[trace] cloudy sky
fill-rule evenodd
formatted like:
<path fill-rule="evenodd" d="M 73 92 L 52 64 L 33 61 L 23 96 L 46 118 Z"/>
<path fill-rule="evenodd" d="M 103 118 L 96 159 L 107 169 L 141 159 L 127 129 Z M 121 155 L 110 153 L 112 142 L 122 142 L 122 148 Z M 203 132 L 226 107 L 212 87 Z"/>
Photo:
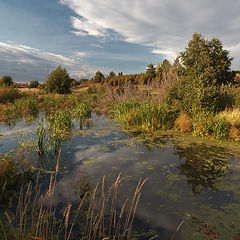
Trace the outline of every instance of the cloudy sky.
<path fill-rule="evenodd" d="M 0 0 L 0 76 L 7 74 L 11 75 L 15 81 L 29 81 L 34 80 L 45 81 L 46 75 L 60 64 L 67 69 L 71 76 L 77 79 L 84 77 L 91 77 L 98 69 L 107 74 L 111 71 L 127 73 L 137 73 L 145 71 L 146 66 L 150 63 L 156 64 L 165 58 L 172 60 L 184 49 L 194 32 L 199 32 L 208 38 L 217 37 L 223 42 L 224 48 L 228 49 L 234 58 L 232 69 L 240 69 L 240 0 L 234 0 L 140 0 L 30 0 Z"/>

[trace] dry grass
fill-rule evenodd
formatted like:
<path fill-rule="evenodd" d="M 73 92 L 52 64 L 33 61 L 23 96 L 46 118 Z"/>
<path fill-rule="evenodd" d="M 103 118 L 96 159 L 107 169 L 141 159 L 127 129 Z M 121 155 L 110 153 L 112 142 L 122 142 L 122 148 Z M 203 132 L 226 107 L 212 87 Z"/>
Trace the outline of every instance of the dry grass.
<path fill-rule="evenodd" d="M 175 128 L 181 131 L 182 132 L 191 132 L 193 129 L 192 121 L 190 119 L 187 115 L 186 113 L 181 112 L 179 116 L 175 121 L 174 124 Z"/>
<path fill-rule="evenodd" d="M 229 138 L 233 140 L 234 141 L 240 141 L 240 130 L 239 129 L 235 127 L 231 127 L 229 131 Z"/>
<path fill-rule="evenodd" d="M 6 210 L 4 214 L 5 219 L 0 220 L 0 235 L 2 232 L 3 240 L 15 240 L 42 239 L 46 240 L 51 239 L 60 239 L 69 240 L 75 230 L 81 235 L 79 239 L 130 239 L 132 234 L 132 226 L 137 207 L 141 194 L 141 190 L 146 180 L 143 181 L 140 179 L 133 196 L 132 200 L 126 199 L 119 212 L 117 209 L 117 202 L 119 190 L 121 182 L 120 174 L 112 185 L 109 188 L 105 182 L 105 177 L 103 177 L 102 184 L 97 183 L 92 193 L 86 192 L 79 203 L 78 208 L 74 210 L 71 202 L 67 205 L 61 219 L 56 218 L 57 209 L 54 208 L 54 192 L 56 184 L 56 178 L 59 170 L 60 152 L 59 154 L 55 174 L 51 175 L 48 191 L 44 194 L 41 194 L 41 187 L 39 183 L 39 175 L 38 175 L 35 188 L 31 182 L 28 185 L 26 191 L 20 190 L 18 205 L 16 211 L 16 215 L 11 216 Z"/>
<path fill-rule="evenodd" d="M 240 127 L 240 109 L 228 109 L 230 110 L 226 110 L 219 113 L 219 117 L 220 116 L 225 118 L 227 122 L 229 122 L 231 126 L 239 129 Z"/>

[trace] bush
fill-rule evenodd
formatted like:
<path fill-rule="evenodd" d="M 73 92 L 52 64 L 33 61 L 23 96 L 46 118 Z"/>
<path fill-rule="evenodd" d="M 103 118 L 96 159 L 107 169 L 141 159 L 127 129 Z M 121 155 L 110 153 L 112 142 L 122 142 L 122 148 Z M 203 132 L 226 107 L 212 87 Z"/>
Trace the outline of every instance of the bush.
<path fill-rule="evenodd" d="M 55 70 L 51 72 L 47 80 L 45 89 L 46 89 L 47 92 L 53 93 L 57 93 L 61 94 L 70 93 L 71 79 L 68 74 L 65 68 L 63 68 L 59 65 Z"/>
<path fill-rule="evenodd" d="M 240 130 L 239 129 L 235 127 L 231 127 L 229 131 L 229 138 L 235 141 L 240 141 Z"/>
<path fill-rule="evenodd" d="M 38 88 L 39 84 L 39 82 L 35 80 L 33 81 L 31 81 L 29 85 L 29 88 Z"/>
<path fill-rule="evenodd" d="M 4 104 L 8 102 L 12 102 L 16 99 L 20 97 L 21 95 L 18 89 L 16 89 L 12 87 L 3 87 L 1 88 L 0 89 L 0 103 L 3 103 Z"/>
<path fill-rule="evenodd" d="M 0 82 L 0 86 L 4 86 L 8 87 L 13 85 L 13 81 L 11 76 L 7 75 L 5 75 L 1 78 Z"/>
<path fill-rule="evenodd" d="M 178 118 L 175 120 L 174 124 L 175 128 L 176 128 L 182 132 L 191 132 L 193 128 L 192 122 L 189 117 L 188 117 L 186 113 L 181 112 Z"/>

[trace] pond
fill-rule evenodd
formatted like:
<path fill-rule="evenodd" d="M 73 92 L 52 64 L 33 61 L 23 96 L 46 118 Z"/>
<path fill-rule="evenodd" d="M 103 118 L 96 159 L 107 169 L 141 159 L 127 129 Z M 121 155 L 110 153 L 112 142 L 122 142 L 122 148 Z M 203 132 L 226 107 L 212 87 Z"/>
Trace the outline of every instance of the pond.
<path fill-rule="evenodd" d="M 76 122 L 71 135 L 62 144 L 62 151 L 59 174 L 55 192 L 55 204 L 61 206 L 68 202 L 73 202 L 79 199 L 78 186 L 83 176 L 87 176 L 91 183 L 94 184 L 105 176 L 110 179 L 114 179 L 120 172 L 123 179 L 119 195 L 119 204 L 133 193 L 140 177 L 148 180 L 144 185 L 134 222 L 134 231 L 136 238 L 149 239 L 156 235 L 156 239 L 169 240 L 177 232 L 174 238 L 179 240 L 198 239 L 203 239 L 198 231 L 198 225 L 185 217 L 189 215 L 193 216 L 192 220 L 201 219 L 216 227 L 216 232 L 220 233 L 221 239 L 230 239 L 240 228 L 240 146 L 234 143 L 224 142 L 195 138 L 189 135 L 179 135 L 168 132 L 142 133 L 134 129 L 126 130 L 120 123 L 105 116 L 93 114 L 86 127 L 81 131 Z M 5 153 L 18 146 L 23 140 L 27 143 L 35 136 L 39 118 L 32 123 L 28 123 L 24 121 L 19 121 L 9 126 L 0 123 L 0 152 Z M 29 154 L 29 159 L 35 167 L 44 168 L 50 170 L 55 167 L 55 158 L 49 155 L 44 159 L 40 159 L 37 154 Z M 41 182 L 48 184 L 48 179 L 44 178 Z"/>

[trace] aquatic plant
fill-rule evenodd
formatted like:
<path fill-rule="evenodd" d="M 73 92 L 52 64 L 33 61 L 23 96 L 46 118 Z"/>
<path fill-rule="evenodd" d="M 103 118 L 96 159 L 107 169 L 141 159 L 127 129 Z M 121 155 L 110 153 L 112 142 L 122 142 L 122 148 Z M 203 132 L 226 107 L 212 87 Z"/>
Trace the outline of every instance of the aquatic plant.
<path fill-rule="evenodd" d="M 80 103 L 78 102 L 76 103 L 75 114 L 76 117 L 79 121 L 80 125 L 80 129 L 84 128 L 83 127 L 84 120 L 85 120 L 91 117 L 91 114 L 92 110 L 89 103 L 84 101 Z"/>
<path fill-rule="evenodd" d="M 49 123 L 49 127 L 53 132 L 56 135 L 62 136 L 65 134 L 69 133 L 73 126 L 72 120 L 73 122 L 73 115 L 70 111 L 69 109 L 66 108 L 58 110 L 52 114 L 49 115 L 46 119 Z"/>
<path fill-rule="evenodd" d="M 34 97 L 27 97 L 18 99 L 14 102 L 14 106 L 15 106 L 17 112 L 19 112 L 19 115 L 22 116 L 37 116 L 39 112 L 38 104 L 39 102 L 38 98 Z"/>
<path fill-rule="evenodd" d="M 29 166 L 28 166 L 24 163 L 24 159 L 17 159 L 12 156 L 13 150 L 9 152 L 4 154 L 0 154 L 0 202 L 4 200 L 10 200 L 11 197 L 16 194 L 16 189 L 19 183 L 23 182 L 27 178 L 31 177 L 33 169 Z"/>
<path fill-rule="evenodd" d="M 145 129 L 161 129 L 166 128 L 167 124 L 168 117 L 168 113 L 164 106 L 156 103 L 152 101 L 142 102 L 139 101 L 135 99 L 131 100 L 128 100 L 121 103 L 117 103 L 112 105 L 111 110 L 112 108 L 113 115 L 119 118 L 128 125 L 141 127 Z"/>

